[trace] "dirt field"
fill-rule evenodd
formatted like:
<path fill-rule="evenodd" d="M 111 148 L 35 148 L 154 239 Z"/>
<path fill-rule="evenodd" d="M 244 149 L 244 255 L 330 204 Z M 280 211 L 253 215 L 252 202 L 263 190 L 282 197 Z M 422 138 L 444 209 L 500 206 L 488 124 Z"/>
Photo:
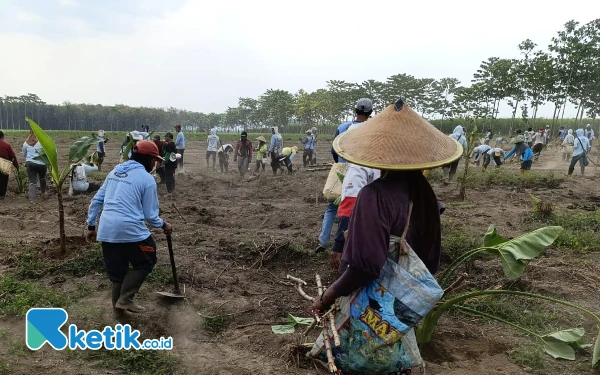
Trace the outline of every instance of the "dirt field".
<path fill-rule="evenodd" d="M 159 185 L 161 216 L 174 225 L 173 241 L 181 284 L 185 286 L 186 301 L 175 304 L 165 301 L 153 292 L 172 290 L 166 241 L 161 231 L 154 232 L 160 254 L 157 267 L 141 292 L 141 301 L 150 311 L 130 318 L 133 328 L 141 330 L 143 339 L 172 335 L 175 349 L 169 353 L 53 351 L 47 346 L 33 353 L 24 346 L 24 310 L 40 304 L 25 297 L 38 294 L 44 300 L 63 304 L 69 313 L 69 321 L 82 329 L 98 329 L 115 324 L 110 305 L 110 283 L 104 271 L 98 244 L 90 246 L 82 240 L 90 196 L 66 197 L 67 233 L 70 248 L 66 257 L 57 260 L 55 253 L 58 227 L 56 195 L 29 203 L 24 195 L 14 196 L 15 182 L 10 182 L 11 196 L 0 202 L 0 284 L 0 356 L 0 374 L 281 374 L 306 374 L 325 373 L 289 350 L 299 342 L 297 335 L 272 335 L 270 325 L 279 323 L 288 313 L 308 317 L 309 306 L 284 279 L 288 273 L 311 281 L 318 272 L 329 285 L 337 275 L 328 269 L 328 254 L 311 255 L 306 252 L 315 247 L 326 203 L 320 196 L 328 171 L 310 172 L 300 168 L 294 176 L 272 176 L 269 171 L 250 181 L 240 180 L 236 172 L 221 176 L 205 166 L 205 142 L 187 142 L 185 174 L 177 174 L 176 194 L 168 197 L 164 185 Z M 432 173 L 432 184 L 448 210 L 443 214 L 445 262 L 481 239 L 489 224 L 495 224 L 499 233 L 508 238 L 547 224 L 530 219 L 533 208 L 531 194 L 554 205 L 554 212 L 566 215 L 589 214 L 600 202 L 595 171 L 591 164 L 585 177 L 564 178 L 567 166 L 556 150 L 550 150 L 534 165 L 533 171 L 555 171 L 555 177 L 537 178 L 527 183 L 517 182 L 515 166 L 501 172 L 509 177 L 487 184 L 483 178 L 469 185 L 466 202 L 457 201 L 456 185 L 444 186 L 435 181 L 440 174 Z M 593 374 L 590 350 L 579 351 L 576 362 L 554 360 L 538 351 L 534 340 L 499 324 L 456 313 L 443 317 L 431 343 L 421 349 L 427 364 L 427 374 L 473 375 L 488 374 Z M 469 265 L 470 277 L 466 287 L 494 288 L 499 287 L 537 292 L 571 301 L 600 314 L 600 253 L 582 249 L 583 241 L 569 246 L 556 246 L 530 263 L 524 277 L 516 281 L 506 280 L 496 260 L 479 260 Z M 529 316 L 532 306 L 541 308 L 528 322 L 549 332 L 557 326 L 564 328 L 585 326 L 590 344 L 598 329 L 588 320 L 552 306 L 506 301 L 501 307 L 518 316 Z M 109 142 L 104 171 L 109 171 L 118 161 L 117 144 Z M 330 162 L 329 144 L 319 144 L 318 162 Z M 8 299 L 16 293 L 8 284 L 18 282 L 24 297 Z M 66 155 L 70 140 L 63 140 L 60 155 Z M 22 143 L 8 135 L 6 139 L 14 145 Z M 314 341 L 316 333 L 305 340 Z"/>

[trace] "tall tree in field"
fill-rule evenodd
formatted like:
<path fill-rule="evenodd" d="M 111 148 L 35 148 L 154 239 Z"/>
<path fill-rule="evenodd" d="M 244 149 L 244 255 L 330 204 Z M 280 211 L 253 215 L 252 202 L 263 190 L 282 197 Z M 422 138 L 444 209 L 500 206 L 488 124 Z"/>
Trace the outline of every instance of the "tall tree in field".
<path fill-rule="evenodd" d="M 363 81 L 361 85 L 364 94 L 363 96 L 371 99 L 373 103 L 373 108 L 374 112 L 378 112 L 384 109 L 387 105 L 391 104 L 386 101 L 385 94 L 385 84 L 381 82 L 372 79 L 368 79 L 370 80 Z"/>
<path fill-rule="evenodd" d="M 438 108 L 437 113 L 441 115 L 442 120 L 453 117 L 452 108 L 452 102 L 454 94 L 460 82 L 457 78 L 442 78 L 441 80 L 434 82 L 434 88 L 437 95 L 439 99 L 438 101 L 439 105 Z"/>
<path fill-rule="evenodd" d="M 261 111 L 266 115 L 266 121 L 273 125 L 284 127 L 289 123 L 294 113 L 294 96 L 286 90 L 275 90 L 269 89 L 259 99 Z"/>

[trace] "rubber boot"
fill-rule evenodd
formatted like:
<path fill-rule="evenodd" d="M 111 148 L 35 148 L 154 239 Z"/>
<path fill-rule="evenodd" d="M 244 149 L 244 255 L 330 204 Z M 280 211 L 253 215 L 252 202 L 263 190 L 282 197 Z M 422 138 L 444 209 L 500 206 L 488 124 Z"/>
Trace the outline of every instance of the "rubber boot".
<path fill-rule="evenodd" d="M 120 297 L 122 285 L 123 284 L 114 282 L 112 284 L 112 306 L 114 310 L 115 308 L 115 306 Z"/>
<path fill-rule="evenodd" d="M 126 275 L 122 285 L 120 293 L 120 297 L 116 303 L 115 308 L 129 311 L 135 313 L 143 312 L 147 309 L 134 303 L 133 299 L 135 295 L 139 290 L 145 279 L 147 275 L 136 270 L 129 270 Z"/>

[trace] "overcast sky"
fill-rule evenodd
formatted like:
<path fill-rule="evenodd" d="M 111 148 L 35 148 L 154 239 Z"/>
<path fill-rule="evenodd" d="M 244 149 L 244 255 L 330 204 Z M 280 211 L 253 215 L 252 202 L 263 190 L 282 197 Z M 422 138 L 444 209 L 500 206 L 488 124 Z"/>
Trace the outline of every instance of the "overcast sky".
<path fill-rule="evenodd" d="M 334 79 L 359 82 L 369 79 L 384 80 L 390 75 L 402 73 L 431 78 L 455 77 L 467 84 L 481 61 L 493 56 L 518 57 L 517 44 L 528 38 L 545 47 L 567 21 L 573 19 L 585 23 L 600 15 L 600 2 L 591 0 L 549 1 L 526 0 L 497 2 L 424 0 L 418 1 L 350 0 L 254 1 L 202 0 L 0 0 L 0 95 L 20 95 L 32 91 L 51 104 L 67 101 L 112 105 L 120 103 L 136 106 L 176 107 L 205 112 L 222 112 L 229 106 L 236 106 L 238 97 L 256 97 L 268 89 L 283 89 L 295 92 L 300 88 L 311 91 L 324 87 L 327 80 Z M 552 116 L 552 109 L 545 109 L 541 115 Z"/>

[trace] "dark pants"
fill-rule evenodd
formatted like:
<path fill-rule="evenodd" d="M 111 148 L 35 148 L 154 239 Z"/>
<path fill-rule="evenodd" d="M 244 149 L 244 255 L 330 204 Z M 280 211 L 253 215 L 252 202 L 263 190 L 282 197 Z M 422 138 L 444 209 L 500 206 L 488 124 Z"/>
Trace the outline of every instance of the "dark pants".
<path fill-rule="evenodd" d="M 532 165 L 533 161 L 531 160 L 521 161 L 521 169 L 526 171 L 531 170 Z"/>
<path fill-rule="evenodd" d="M 334 239 L 334 243 L 332 247 L 332 251 L 338 252 L 342 252 L 344 247 L 345 242 L 344 233 L 348 229 L 350 217 L 338 217 L 338 227 Z"/>
<path fill-rule="evenodd" d="M 212 155 L 212 164 L 213 168 L 215 168 L 216 160 L 216 151 L 207 151 L 206 154 L 206 162 L 208 167 L 209 165 L 209 160 Z"/>
<path fill-rule="evenodd" d="M 280 170 L 279 155 L 273 153 L 272 152 L 271 157 L 271 165 L 273 172 L 274 176 L 277 172 L 279 168 Z"/>
<path fill-rule="evenodd" d="M 501 166 L 503 162 L 503 158 L 500 156 L 494 156 L 494 159 L 496 166 L 495 168 L 500 168 L 500 166 Z"/>
<path fill-rule="evenodd" d="M 112 282 L 118 283 L 122 283 L 129 268 L 130 263 L 133 269 L 147 275 L 152 271 L 157 261 L 155 240 L 150 235 L 147 239 L 140 242 L 128 243 L 114 243 L 102 242 L 103 255 L 105 264 L 109 278 Z"/>
<path fill-rule="evenodd" d="M 238 171 L 239 171 L 241 176 L 243 177 L 247 171 L 248 169 L 250 158 L 248 157 L 239 157 L 237 161 L 238 165 Z"/>
<path fill-rule="evenodd" d="M 487 169 L 487 168 L 491 161 L 491 158 L 489 154 L 485 153 L 483 156 L 483 169 Z"/>
<path fill-rule="evenodd" d="M 223 155 L 223 153 L 222 153 L 220 154 L 219 155 L 219 162 L 220 172 L 223 173 L 228 173 L 228 159 L 229 161 L 228 155 Z"/>
<path fill-rule="evenodd" d="M 179 168 L 183 168 L 183 161 L 184 157 L 183 157 L 185 149 L 177 149 L 176 152 L 180 154 L 181 154 L 181 158 L 177 160 L 177 167 Z"/>
<path fill-rule="evenodd" d="M 97 152 L 98 162 L 97 160 L 98 171 L 101 171 L 101 166 L 103 163 L 105 157 L 105 153 L 103 152 Z"/>
<path fill-rule="evenodd" d="M 166 183 L 167 190 L 169 193 L 173 192 L 173 191 L 175 187 L 175 172 L 176 168 L 174 167 L 165 167 L 164 171 L 165 185 Z"/>
<path fill-rule="evenodd" d="M 451 181 L 456 173 L 457 169 L 460 159 L 452 163 L 443 167 L 444 175 L 444 177 L 448 179 L 448 181 Z"/>
<path fill-rule="evenodd" d="M 161 168 L 157 168 L 156 171 L 157 174 L 160 178 L 160 182 L 158 183 L 164 183 L 165 181 L 165 168 L 163 167 L 159 167 Z"/>
<path fill-rule="evenodd" d="M 6 196 L 7 189 L 9 178 L 9 176 L 2 173 L 0 173 L 0 198 L 2 198 Z M 18 172 L 19 171 L 15 172 L 18 173 Z"/>
<path fill-rule="evenodd" d="M 284 156 L 279 158 L 279 162 L 284 164 L 286 167 L 288 171 L 288 174 L 292 174 L 293 172 L 293 166 L 289 156 Z"/>
<path fill-rule="evenodd" d="M 580 154 L 572 157 L 569 167 L 568 172 L 569 175 L 572 175 L 573 172 L 576 164 L 579 162 L 582 174 L 583 174 L 585 167 L 584 162 L 586 155 L 583 153 Z"/>
<path fill-rule="evenodd" d="M 255 172 L 259 172 L 260 167 L 262 166 L 262 171 L 265 171 L 265 164 L 263 164 L 262 160 L 256 160 L 256 167 Z"/>
<path fill-rule="evenodd" d="M 310 164 L 313 164 L 313 150 L 308 149 L 308 150 L 305 149 L 303 153 L 303 163 L 304 167 L 306 167 Z"/>
<path fill-rule="evenodd" d="M 34 199 L 36 194 L 36 190 L 38 178 L 39 176 L 40 184 L 40 189 L 42 194 L 44 194 L 46 189 L 46 181 L 47 165 L 39 164 L 31 162 L 26 162 L 26 166 L 28 174 L 29 184 L 29 199 Z"/>

